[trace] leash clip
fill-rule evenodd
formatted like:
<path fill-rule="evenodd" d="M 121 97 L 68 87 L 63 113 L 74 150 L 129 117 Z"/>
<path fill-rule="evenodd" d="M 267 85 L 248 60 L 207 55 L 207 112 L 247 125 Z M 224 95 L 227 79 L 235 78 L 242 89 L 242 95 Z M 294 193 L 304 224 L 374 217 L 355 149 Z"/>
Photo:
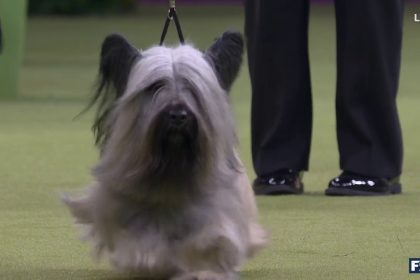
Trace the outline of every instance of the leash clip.
<path fill-rule="evenodd" d="M 167 18 L 172 21 L 173 19 L 173 14 L 172 9 L 176 9 L 174 8 L 170 8 L 168 11 L 168 13 Z"/>

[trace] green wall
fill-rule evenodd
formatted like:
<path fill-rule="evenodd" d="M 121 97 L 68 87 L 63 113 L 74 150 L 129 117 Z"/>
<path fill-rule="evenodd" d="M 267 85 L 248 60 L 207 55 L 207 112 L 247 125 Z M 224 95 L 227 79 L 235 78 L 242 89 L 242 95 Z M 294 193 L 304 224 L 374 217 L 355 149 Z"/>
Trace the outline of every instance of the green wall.
<path fill-rule="evenodd" d="M 23 57 L 26 17 L 26 12 L 27 0 L 0 0 L 0 18 L 3 36 L 3 49 L 0 55 L 0 98 L 9 98 L 17 96 L 18 92 L 19 76 L 20 68 Z"/>

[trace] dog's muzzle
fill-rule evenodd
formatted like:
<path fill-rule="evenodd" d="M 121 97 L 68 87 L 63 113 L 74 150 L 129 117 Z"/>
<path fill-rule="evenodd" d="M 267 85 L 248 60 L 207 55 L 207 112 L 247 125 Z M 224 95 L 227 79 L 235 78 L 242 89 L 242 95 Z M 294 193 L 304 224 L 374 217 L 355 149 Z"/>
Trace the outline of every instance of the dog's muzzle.
<path fill-rule="evenodd" d="M 190 110 L 185 105 L 177 103 L 178 104 L 172 104 L 167 106 L 164 110 L 164 116 L 169 132 L 181 132 L 184 130 L 189 130 L 193 125 L 194 121 L 194 117 Z"/>

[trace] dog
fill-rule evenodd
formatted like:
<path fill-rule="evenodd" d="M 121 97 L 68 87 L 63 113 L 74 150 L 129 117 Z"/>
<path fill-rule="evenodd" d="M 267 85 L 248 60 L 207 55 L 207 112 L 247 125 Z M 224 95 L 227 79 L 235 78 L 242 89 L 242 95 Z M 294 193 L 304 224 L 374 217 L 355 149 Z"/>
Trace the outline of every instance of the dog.
<path fill-rule="evenodd" d="M 240 33 L 226 30 L 204 53 L 187 44 L 174 47 L 156 46 L 144 51 L 136 49 L 122 35 L 112 34 L 107 36 L 102 45 L 97 90 L 90 105 L 99 104 L 93 127 L 100 152 L 100 160 L 93 170 L 94 182 L 82 196 L 73 198 L 66 195 L 63 199 L 78 224 L 84 228 L 85 239 L 91 242 L 97 256 L 106 256 L 117 269 L 150 279 L 193 280 L 227 280 L 238 279 L 238 270 L 242 264 L 266 243 L 266 232 L 258 222 L 256 203 L 251 186 L 237 152 L 237 141 L 228 93 L 240 69 L 243 52 L 243 40 Z"/>

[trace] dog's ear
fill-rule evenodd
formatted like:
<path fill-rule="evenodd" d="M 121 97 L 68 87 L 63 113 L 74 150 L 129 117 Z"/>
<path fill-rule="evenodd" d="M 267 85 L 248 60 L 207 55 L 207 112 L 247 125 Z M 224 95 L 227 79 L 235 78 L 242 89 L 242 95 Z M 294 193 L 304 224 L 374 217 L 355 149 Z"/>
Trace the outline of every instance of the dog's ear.
<path fill-rule="evenodd" d="M 205 52 L 205 58 L 213 67 L 216 73 L 223 88 L 228 91 L 233 83 L 238 74 L 241 65 L 244 46 L 242 35 L 238 32 L 234 31 L 226 31 L 218 38 L 215 41 Z"/>
<path fill-rule="evenodd" d="M 133 65 L 140 57 L 140 52 L 134 47 L 122 36 L 118 34 L 111 34 L 106 37 L 102 45 L 100 57 L 99 82 L 98 90 L 101 91 L 112 86 L 117 98 L 123 94 L 125 90 L 130 72 Z"/>
<path fill-rule="evenodd" d="M 107 132 L 106 125 L 106 120 L 113 107 L 116 100 L 122 96 L 125 90 L 132 67 L 141 57 L 140 52 L 127 41 L 123 36 L 116 34 L 110 34 L 105 39 L 102 45 L 100 56 L 100 63 L 97 87 L 96 91 L 88 107 L 89 108 L 98 101 L 98 109 L 94 123 L 92 127 L 96 137 L 96 144 L 101 144 L 106 137 Z"/>

